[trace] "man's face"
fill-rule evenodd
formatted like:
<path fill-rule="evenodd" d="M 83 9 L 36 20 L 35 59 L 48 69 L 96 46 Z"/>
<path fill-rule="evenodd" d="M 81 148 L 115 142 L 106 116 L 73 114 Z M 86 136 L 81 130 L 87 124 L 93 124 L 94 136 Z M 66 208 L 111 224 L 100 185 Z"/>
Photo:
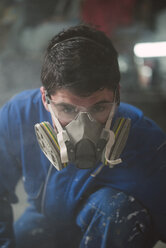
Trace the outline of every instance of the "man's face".
<path fill-rule="evenodd" d="M 73 119 L 74 119 L 79 112 L 89 112 L 92 117 L 93 118 L 102 123 L 105 123 L 112 107 L 112 104 L 114 100 L 114 95 L 113 91 L 106 89 L 99 90 L 95 92 L 89 96 L 84 97 L 75 95 L 70 91 L 66 89 L 59 89 L 61 90 L 57 90 L 55 94 L 51 96 L 51 102 L 52 108 L 56 116 L 62 125 L 63 126 L 67 125 Z M 45 107 L 48 111 L 48 109 L 44 93 L 44 89 L 45 88 L 41 87 L 42 99 Z"/>

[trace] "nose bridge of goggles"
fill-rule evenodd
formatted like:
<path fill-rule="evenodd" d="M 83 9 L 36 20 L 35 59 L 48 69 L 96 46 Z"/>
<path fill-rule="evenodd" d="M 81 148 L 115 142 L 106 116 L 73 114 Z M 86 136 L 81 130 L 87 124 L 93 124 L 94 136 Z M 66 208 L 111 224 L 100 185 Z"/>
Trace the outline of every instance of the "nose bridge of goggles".
<path fill-rule="evenodd" d="M 79 117 L 80 121 L 83 121 L 88 122 L 86 121 L 96 122 L 96 121 L 88 110 L 89 109 L 82 110 L 84 109 L 80 110 L 75 118 L 76 119 L 78 119 Z"/>

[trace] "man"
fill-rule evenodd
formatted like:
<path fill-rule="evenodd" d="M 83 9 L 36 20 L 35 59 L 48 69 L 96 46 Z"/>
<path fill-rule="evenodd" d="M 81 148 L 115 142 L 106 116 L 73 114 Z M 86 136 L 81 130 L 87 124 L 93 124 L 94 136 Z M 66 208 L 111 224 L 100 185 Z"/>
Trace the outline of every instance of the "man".
<path fill-rule="evenodd" d="M 166 154 L 165 135 L 155 123 L 143 116 L 142 112 L 136 108 L 127 104 L 120 103 L 119 86 L 120 77 L 116 51 L 105 34 L 91 27 L 81 25 L 68 29 L 53 37 L 48 46 L 43 64 L 41 76 L 43 86 L 39 89 L 25 91 L 16 96 L 3 106 L 0 113 L 0 194 L 1 198 L 0 211 L 0 247 L 38 247 L 42 248 L 81 247 L 93 248 L 98 247 L 153 247 L 157 240 L 166 241 L 166 205 L 165 194 Z M 22 176 L 30 205 L 12 228 L 12 212 L 10 204 L 17 201 L 14 191 L 15 186 L 21 176 Z"/>

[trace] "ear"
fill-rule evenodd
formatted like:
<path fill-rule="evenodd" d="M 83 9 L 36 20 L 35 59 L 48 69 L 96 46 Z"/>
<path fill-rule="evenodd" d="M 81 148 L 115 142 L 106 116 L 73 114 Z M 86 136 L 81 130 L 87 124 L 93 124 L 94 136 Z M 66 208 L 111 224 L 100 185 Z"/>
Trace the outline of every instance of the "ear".
<path fill-rule="evenodd" d="M 121 85 L 119 84 L 118 88 L 117 86 L 117 90 L 116 95 L 117 93 L 116 98 L 118 105 L 120 104 L 120 93 Z"/>
<path fill-rule="evenodd" d="M 118 87 L 119 91 L 119 95 L 120 93 L 121 87 L 120 83 Z"/>
<path fill-rule="evenodd" d="M 42 87 L 40 87 L 40 90 L 43 104 L 46 110 L 49 112 L 48 106 L 45 96 L 45 89 L 42 85 Z"/>

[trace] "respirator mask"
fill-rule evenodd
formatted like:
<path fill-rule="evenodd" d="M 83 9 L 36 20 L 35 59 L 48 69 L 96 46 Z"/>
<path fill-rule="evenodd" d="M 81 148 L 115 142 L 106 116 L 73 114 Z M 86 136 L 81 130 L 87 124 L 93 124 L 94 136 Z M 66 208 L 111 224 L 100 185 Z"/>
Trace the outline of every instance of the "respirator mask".
<path fill-rule="evenodd" d="M 101 105 L 96 104 L 90 108 L 86 108 L 79 106 L 69 107 L 65 109 L 60 105 L 51 100 L 46 91 L 46 99 L 55 127 L 54 129 L 49 122 L 44 122 L 36 124 L 35 127 L 36 137 L 41 148 L 44 153 L 57 170 L 60 170 L 66 167 L 68 163 L 74 164 L 77 168 L 84 169 L 89 169 L 94 167 L 101 162 L 102 166 L 107 165 L 111 168 L 115 165 L 121 163 L 120 155 L 126 143 L 130 127 L 130 119 L 118 118 L 111 129 L 113 117 L 115 113 L 116 107 L 115 97 L 113 102 L 111 103 L 106 102 Z M 64 122 L 69 123 L 63 127 L 60 123 Z M 106 121 L 102 124 L 101 120 L 105 119 Z"/>

